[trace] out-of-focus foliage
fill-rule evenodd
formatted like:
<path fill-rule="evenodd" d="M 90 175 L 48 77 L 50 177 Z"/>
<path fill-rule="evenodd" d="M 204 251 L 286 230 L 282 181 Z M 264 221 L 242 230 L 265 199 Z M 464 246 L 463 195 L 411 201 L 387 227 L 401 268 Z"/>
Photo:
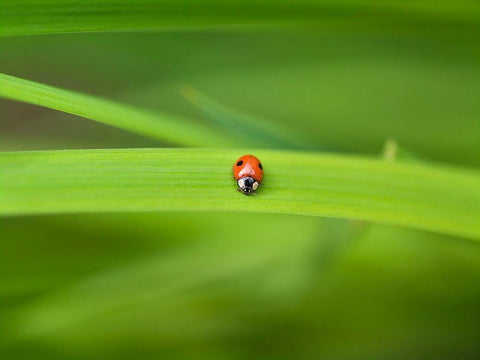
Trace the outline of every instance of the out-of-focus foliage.
<path fill-rule="evenodd" d="M 376 358 L 475 358 L 479 355 L 478 340 L 480 250 L 477 243 L 410 230 L 334 220 L 278 215 L 257 215 L 193 214 L 184 213 L 156 215 L 95 215 L 2 219 L 2 234 L 11 242 L 1 241 L 0 266 L 2 274 L 0 312 L 1 353 L 4 358 L 154 358 L 160 355 L 180 359 L 211 359 L 264 357 L 285 359 L 322 357 L 327 359 Z M 241 231 L 248 227 L 249 237 Z"/>
<path fill-rule="evenodd" d="M 311 26 L 321 29 L 344 27 L 355 29 L 370 29 L 372 25 L 385 31 L 425 31 L 435 33 L 455 29 L 466 33 L 477 29 L 480 6 L 472 0 L 433 0 L 404 1 L 400 0 L 273 0 L 82 0 L 3 0 L 1 4 L 0 21 L 3 25 L 0 29 L 0 36 L 32 35 L 69 32 L 100 31 L 168 30 L 181 28 L 196 29 L 216 27 Z"/>
<path fill-rule="evenodd" d="M 212 211 L 151 214 L 86 214 L 0 218 L 0 358 L 10 359 L 296 359 L 480 359 L 480 249 L 477 242 L 439 234 L 362 222 L 275 214 L 227 214 Z M 292 129 L 292 138 L 303 138 L 307 149 L 379 156 L 388 138 L 385 160 L 392 162 L 441 163 L 478 169 L 480 156 L 480 9 L 475 1 L 282 1 L 208 1 L 201 12 L 190 1 L 2 0 L 0 10 L 0 72 L 25 79 L 103 98 L 157 116 L 168 113 L 225 133 L 225 138 L 241 144 L 253 127 Z M 52 110 L 0 99 L 0 147 L 1 151 L 88 148 L 148 147 L 172 146 L 167 139 L 156 141 Z M 272 141 L 268 131 L 259 132 L 258 148 L 298 148 L 298 142 Z M 459 201 L 446 190 L 440 202 Z M 233 198 L 240 195 L 227 175 Z M 38 34 L 88 31 L 80 34 Z"/>
<path fill-rule="evenodd" d="M 204 112 L 185 98 L 181 90 L 188 85 L 215 100 L 241 112 L 294 127 L 300 132 L 309 134 L 314 138 L 318 149 L 349 151 L 366 153 L 379 152 L 386 138 L 393 137 L 402 145 L 428 158 L 478 166 L 480 155 L 480 108 L 477 101 L 480 90 L 480 48 L 478 40 L 480 33 L 436 35 L 387 34 L 371 31 L 365 32 L 272 30 L 256 33 L 251 31 L 143 34 L 95 34 L 1 39 L 1 58 L 2 72 L 20 77 L 87 93 L 96 94 L 134 106 L 197 118 L 203 122 L 208 121 Z M 136 138 L 127 138 L 121 133 L 38 108 L 20 106 L 2 101 L 2 120 L 1 143 L 3 149 L 36 149 L 154 145 Z M 36 135 L 21 146 L 15 145 L 14 137 L 25 137 L 31 133 Z M 61 137 L 52 136 L 52 131 L 61 132 Z"/>

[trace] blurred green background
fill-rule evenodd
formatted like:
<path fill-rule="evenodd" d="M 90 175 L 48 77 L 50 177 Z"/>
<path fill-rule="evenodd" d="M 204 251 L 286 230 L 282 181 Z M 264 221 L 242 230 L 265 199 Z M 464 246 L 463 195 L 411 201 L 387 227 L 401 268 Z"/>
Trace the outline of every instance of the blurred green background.
<path fill-rule="evenodd" d="M 344 220 L 264 214 L 168 213 L 160 214 L 103 214 L 0 218 L 0 359 L 247 359 L 428 359 L 480 359 L 480 246 L 477 242 L 419 231 Z M 409 157 L 397 160 L 440 162 L 479 169 L 480 149 L 480 19 L 471 14 L 467 31 L 457 13 L 404 13 L 399 8 L 360 24 L 324 17 L 329 26 L 245 26 L 150 32 L 89 33 L 0 38 L 0 68 L 3 73 L 104 97 L 154 111 L 165 111 L 208 122 L 210 115 L 182 95 L 186 86 L 233 110 L 290 127 L 311 137 L 314 150 L 380 156 L 386 139 L 394 139 Z M 168 145 L 49 109 L 0 100 L 0 147 L 1 151 L 88 148 L 160 147 Z"/>

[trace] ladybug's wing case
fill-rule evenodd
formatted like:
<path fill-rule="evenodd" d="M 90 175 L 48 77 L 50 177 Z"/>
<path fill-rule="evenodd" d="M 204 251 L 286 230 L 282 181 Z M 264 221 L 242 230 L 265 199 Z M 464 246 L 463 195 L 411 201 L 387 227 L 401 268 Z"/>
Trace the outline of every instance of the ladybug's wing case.
<path fill-rule="evenodd" d="M 252 155 L 246 155 L 238 159 L 233 168 L 234 176 L 237 180 L 246 177 L 251 177 L 260 183 L 263 178 L 263 171 L 259 159 Z"/>
<path fill-rule="evenodd" d="M 242 169 L 238 172 L 239 178 L 248 177 L 256 178 L 255 177 L 256 173 L 254 168 L 252 167 L 250 163 L 245 163 Z"/>

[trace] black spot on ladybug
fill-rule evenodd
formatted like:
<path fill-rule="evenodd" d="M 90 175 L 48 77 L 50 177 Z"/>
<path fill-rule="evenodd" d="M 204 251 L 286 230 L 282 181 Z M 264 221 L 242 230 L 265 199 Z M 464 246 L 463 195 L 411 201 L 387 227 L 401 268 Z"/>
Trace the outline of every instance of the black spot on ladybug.
<path fill-rule="evenodd" d="M 238 161 L 236 165 L 239 166 L 243 165 L 243 160 L 239 160 L 241 161 Z"/>
<path fill-rule="evenodd" d="M 262 171 L 263 169 L 263 167 L 261 163 L 259 163 L 258 166 Z"/>

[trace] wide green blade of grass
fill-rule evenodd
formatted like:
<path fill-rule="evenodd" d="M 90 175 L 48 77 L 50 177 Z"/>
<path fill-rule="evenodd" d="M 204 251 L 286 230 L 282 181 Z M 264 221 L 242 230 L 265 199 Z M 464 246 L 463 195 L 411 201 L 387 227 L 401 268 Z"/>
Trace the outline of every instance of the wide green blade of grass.
<path fill-rule="evenodd" d="M 164 1 L 148 0 L 3 0 L 0 9 L 0 36 L 6 36 L 91 31 L 103 31 L 169 29 L 221 26 L 225 25 L 306 24 L 336 29 L 340 26 L 358 28 L 382 27 L 386 30 L 404 30 L 408 23 L 408 28 L 432 32 L 445 27 L 445 15 L 449 17 L 449 25 L 453 31 L 466 31 L 474 29 L 478 22 L 479 9 L 476 4 L 468 1 L 434 1 L 427 0 L 412 2 L 398 1 L 356 1 L 342 0 L 338 1 L 320 0 L 315 1 L 271 0 L 171 0 Z"/>
<path fill-rule="evenodd" d="M 137 109 L 98 97 L 92 96 L 26 80 L 0 73 L 0 97 L 42 106 L 76 115 L 122 129 L 175 144 L 187 146 L 218 146 L 231 145 L 232 141 L 217 133 L 213 130 L 196 122 L 168 114 L 161 114 Z"/>
<path fill-rule="evenodd" d="M 480 172 L 462 169 L 418 164 L 399 164 L 366 158 L 316 154 L 312 153 L 261 150 L 254 152 L 263 162 L 266 174 L 257 196 L 246 196 L 236 191 L 231 168 L 236 158 L 244 154 L 244 150 L 152 149 L 126 150 L 93 150 L 2 153 L 0 157 L 0 215 L 11 215 L 88 212 L 151 211 L 233 211 L 281 213 L 359 219 L 422 229 L 480 239 Z"/>

